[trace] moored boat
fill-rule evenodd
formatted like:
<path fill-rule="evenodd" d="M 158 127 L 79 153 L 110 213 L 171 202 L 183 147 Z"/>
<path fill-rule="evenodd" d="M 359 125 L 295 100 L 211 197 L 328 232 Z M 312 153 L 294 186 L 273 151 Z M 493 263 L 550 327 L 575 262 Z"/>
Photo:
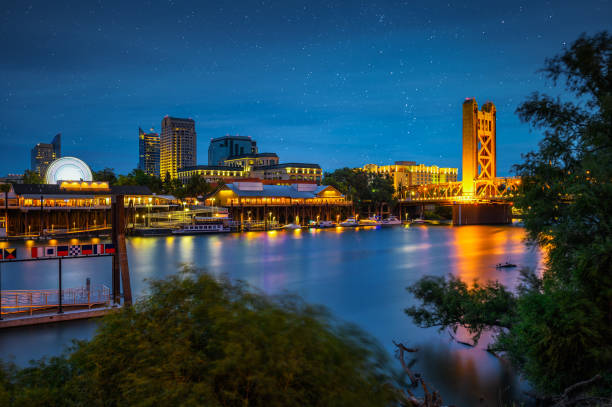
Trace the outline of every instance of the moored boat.
<path fill-rule="evenodd" d="M 381 225 L 384 226 L 391 226 L 402 225 L 401 220 L 400 220 L 395 216 L 392 215 L 387 218 L 382 220 Z"/>
<path fill-rule="evenodd" d="M 320 222 L 319 220 L 317 227 L 320 228 L 331 228 L 335 226 L 335 225 L 332 221 L 328 221 L 322 220 Z"/>
<path fill-rule="evenodd" d="M 339 226 L 346 227 L 354 227 L 359 226 L 359 222 L 354 218 L 347 218 L 347 219 L 339 224 Z"/>
<path fill-rule="evenodd" d="M 291 223 L 283 226 L 282 225 L 282 229 L 293 230 L 301 229 L 301 226 L 299 224 Z"/>
<path fill-rule="evenodd" d="M 184 225 L 178 229 L 173 230 L 172 234 L 180 235 L 185 234 L 195 234 L 218 233 L 225 233 L 230 232 L 230 227 L 222 223 L 208 223 L 206 224 L 194 224 Z"/>

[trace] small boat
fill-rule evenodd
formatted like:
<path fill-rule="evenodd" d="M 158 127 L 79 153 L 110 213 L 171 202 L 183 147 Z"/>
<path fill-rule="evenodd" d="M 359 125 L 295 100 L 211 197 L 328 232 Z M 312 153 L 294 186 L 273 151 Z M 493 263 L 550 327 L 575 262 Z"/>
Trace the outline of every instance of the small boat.
<path fill-rule="evenodd" d="M 317 227 L 320 228 L 331 228 L 335 226 L 335 225 L 332 221 L 328 221 L 322 220 L 320 222 L 319 220 Z"/>
<path fill-rule="evenodd" d="M 354 227 L 359 226 L 359 222 L 354 218 L 347 218 L 347 219 L 339 224 L 339 226 L 346 227 Z"/>
<path fill-rule="evenodd" d="M 425 222 L 425 220 L 421 218 L 415 218 L 417 219 L 413 219 L 412 218 L 411 223 L 416 224 L 424 224 Z"/>
<path fill-rule="evenodd" d="M 282 229 L 293 230 L 301 229 L 301 226 L 299 224 L 291 223 L 283 226 L 282 225 Z"/>
<path fill-rule="evenodd" d="M 381 226 L 393 226 L 400 225 L 403 223 L 395 216 L 391 215 L 386 219 L 382 220 Z"/>
<path fill-rule="evenodd" d="M 362 220 L 359 221 L 359 225 L 362 226 L 377 226 L 381 225 L 381 221 L 375 216 L 370 216 L 368 219 Z"/>
<path fill-rule="evenodd" d="M 230 228 L 222 223 L 211 223 L 207 224 L 195 224 L 185 225 L 178 229 L 172 230 L 172 234 L 178 235 L 189 234 L 196 234 L 219 233 L 225 233 L 230 232 Z"/>
<path fill-rule="evenodd" d="M 517 267 L 517 265 L 512 263 L 509 263 L 507 260 L 506 262 L 502 264 L 502 263 L 497 264 L 496 267 L 497 269 L 506 268 L 512 268 Z"/>

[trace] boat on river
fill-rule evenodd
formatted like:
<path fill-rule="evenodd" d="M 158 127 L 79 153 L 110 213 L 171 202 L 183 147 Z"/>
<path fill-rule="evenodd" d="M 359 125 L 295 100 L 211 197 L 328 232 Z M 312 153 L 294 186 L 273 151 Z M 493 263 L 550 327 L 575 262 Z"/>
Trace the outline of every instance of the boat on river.
<path fill-rule="evenodd" d="M 346 227 L 354 227 L 359 226 L 359 222 L 354 218 L 347 218 L 347 219 L 339 224 L 339 226 Z"/>
<path fill-rule="evenodd" d="M 325 220 L 320 220 L 317 225 L 318 228 L 330 228 L 335 227 L 335 225 L 333 221 Z"/>
<path fill-rule="evenodd" d="M 496 267 L 497 269 L 508 268 L 513 268 L 517 267 L 517 265 L 506 261 L 506 262 L 502 264 L 502 263 L 497 264 Z"/>
<path fill-rule="evenodd" d="M 223 233 L 230 232 L 230 227 L 222 223 L 207 223 L 205 224 L 194 224 L 184 225 L 178 229 L 173 230 L 172 234 L 178 235 L 195 234 Z"/>
<path fill-rule="evenodd" d="M 384 226 L 393 226 L 400 225 L 403 223 L 395 216 L 392 215 L 387 218 L 382 220 L 381 225 Z"/>
<path fill-rule="evenodd" d="M 359 226 L 378 226 L 382 224 L 378 217 L 374 216 L 370 216 L 368 219 L 360 220 L 359 222 Z"/>
<path fill-rule="evenodd" d="M 287 225 L 282 226 L 282 229 L 293 230 L 301 229 L 301 226 L 299 224 L 291 223 L 289 224 L 285 224 Z"/>

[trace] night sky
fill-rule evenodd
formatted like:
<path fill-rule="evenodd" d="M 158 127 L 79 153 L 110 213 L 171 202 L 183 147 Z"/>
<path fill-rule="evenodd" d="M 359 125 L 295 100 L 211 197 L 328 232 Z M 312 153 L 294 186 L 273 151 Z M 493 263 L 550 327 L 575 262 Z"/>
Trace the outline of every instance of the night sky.
<path fill-rule="evenodd" d="M 261 152 L 277 152 L 282 162 L 315 162 L 326 170 L 369 163 L 388 164 L 401 159 L 458 168 L 461 164 L 461 104 L 466 97 L 475 97 L 481 107 L 488 99 L 496 104 L 498 112 L 498 175 L 506 175 L 523 152 L 536 148 L 539 135 L 520 123 L 513 111 L 534 90 L 555 93 L 537 72 L 545 59 L 558 53 L 584 32 L 591 33 L 612 28 L 612 2 L 603 0 L 563 1 L 471 1 L 340 2 L 334 1 L 178 1 L 150 2 L 124 1 L 35 1 L 2 1 L 0 12 L 0 174 L 23 172 L 30 164 L 30 149 L 38 142 L 50 142 L 55 133 L 62 132 L 63 154 L 82 158 L 95 170 L 110 166 L 123 173 L 136 167 L 138 159 L 138 127 L 159 129 L 164 115 L 194 118 L 198 137 L 198 164 L 206 164 L 209 139 L 230 133 L 254 137 Z"/>

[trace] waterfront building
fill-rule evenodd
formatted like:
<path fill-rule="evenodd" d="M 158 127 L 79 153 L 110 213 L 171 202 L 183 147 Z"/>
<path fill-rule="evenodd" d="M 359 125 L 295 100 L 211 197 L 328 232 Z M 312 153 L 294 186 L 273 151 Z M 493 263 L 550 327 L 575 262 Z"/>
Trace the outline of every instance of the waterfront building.
<path fill-rule="evenodd" d="M 197 165 L 197 166 L 188 167 L 180 169 L 177 173 L 177 177 L 183 184 L 187 184 L 193 176 L 200 176 L 210 183 L 215 183 L 219 181 L 230 182 L 235 179 L 244 178 L 248 178 L 250 174 L 241 167 L 229 166 Z"/>
<path fill-rule="evenodd" d="M 284 223 L 295 222 L 305 224 L 310 221 L 343 219 L 352 214 L 352 203 L 333 186 L 319 185 L 312 183 L 297 183 L 290 185 L 273 185 L 260 181 L 238 181 L 224 185 L 205 200 L 207 205 L 221 206 L 226 207 L 231 218 L 244 224 L 246 222 L 252 222 Z"/>
<path fill-rule="evenodd" d="M 127 220 L 133 222 L 137 215 L 157 210 L 167 210 L 172 207 L 179 207 L 179 203 L 173 196 L 159 196 L 154 194 L 145 186 L 109 186 L 107 182 L 84 181 L 65 181 L 53 184 L 15 184 L 11 186 L 6 204 L 4 194 L 0 194 L 0 208 L 8 207 L 8 219 L 2 222 L 6 228 L 6 234 L 10 237 L 51 236 L 55 234 L 68 233 L 66 234 L 111 227 L 111 205 L 113 196 L 123 195 L 127 213 Z"/>
<path fill-rule="evenodd" d="M 162 121 L 162 128 L 160 142 L 160 176 L 165 179 L 167 173 L 172 179 L 177 178 L 179 169 L 195 166 L 197 156 L 195 122 L 191 119 L 177 118 L 166 116 Z"/>
<path fill-rule="evenodd" d="M 37 172 L 40 176 L 44 177 L 46 170 L 52 161 L 61 157 L 61 134 L 57 134 L 53 139 L 51 143 L 38 143 L 31 151 L 31 170 Z"/>
<path fill-rule="evenodd" d="M 224 160 L 222 165 L 234 167 L 241 167 L 245 169 L 245 171 L 250 171 L 252 167 L 274 165 L 279 163 L 279 159 L 277 154 L 273 153 L 250 153 L 248 154 L 242 154 L 234 156 L 231 156 Z"/>
<path fill-rule="evenodd" d="M 397 161 L 392 165 L 379 166 L 375 164 L 366 164 L 363 168 L 364 171 L 380 174 L 387 174 L 392 178 L 395 190 L 401 195 L 406 192 L 409 188 L 420 185 L 433 184 L 438 184 L 457 181 L 458 168 L 447 168 L 439 167 L 434 165 L 430 166 L 423 164 L 417 164 L 413 161 Z"/>
<path fill-rule="evenodd" d="M 467 98 L 463 104 L 463 143 L 462 166 L 462 173 L 463 195 L 472 195 L 474 192 L 474 180 L 494 180 L 496 177 L 496 110 L 495 106 L 492 102 L 488 102 L 483 105 L 481 110 L 478 109 L 478 104 L 474 98 Z"/>
<path fill-rule="evenodd" d="M 256 142 L 247 136 L 237 136 L 227 135 L 225 136 L 211 139 L 208 151 L 208 165 L 214 166 L 225 165 L 224 161 L 230 157 L 248 154 L 256 154 L 258 153 Z"/>
<path fill-rule="evenodd" d="M 305 184 L 301 183 L 290 185 L 267 185 L 262 182 L 236 181 L 236 182 L 225 185 L 211 197 L 207 199 L 208 203 L 213 197 L 216 204 L 227 207 L 245 205 L 264 205 L 269 206 L 278 205 L 282 206 L 294 204 L 307 205 L 350 205 L 343 194 L 332 186 L 326 185 L 318 185 L 310 183 Z"/>
<path fill-rule="evenodd" d="M 302 163 L 281 163 L 283 164 L 278 164 L 263 166 L 253 167 L 250 173 L 251 177 L 266 180 L 280 180 L 303 181 L 312 181 L 320 184 L 322 177 L 322 169 L 318 164 Z"/>
<path fill-rule="evenodd" d="M 160 175 L 160 135 L 152 129 L 147 133 L 140 128 L 139 129 L 139 158 L 138 169 L 142 170 L 148 175 L 159 177 Z"/>

